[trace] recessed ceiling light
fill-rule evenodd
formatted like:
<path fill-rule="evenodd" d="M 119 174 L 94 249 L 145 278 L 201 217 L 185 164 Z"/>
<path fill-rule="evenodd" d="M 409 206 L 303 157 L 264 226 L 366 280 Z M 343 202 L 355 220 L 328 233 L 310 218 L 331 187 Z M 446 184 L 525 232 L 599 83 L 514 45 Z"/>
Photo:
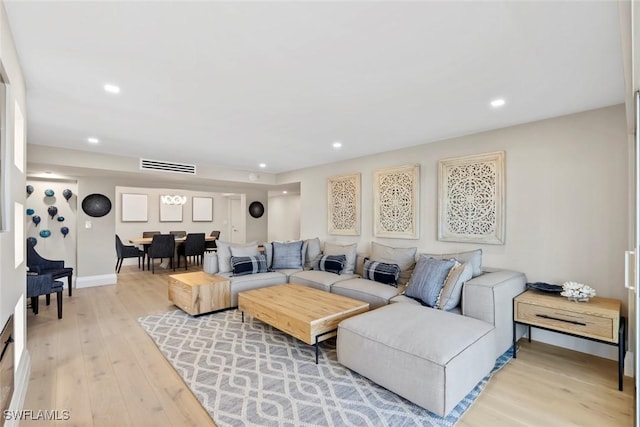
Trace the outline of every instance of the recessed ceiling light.
<path fill-rule="evenodd" d="M 495 108 L 501 107 L 505 105 L 505 100 L 503 99 L 495 99 L 490 102 L 490 105 Z"/>
<path fill-rule="evenodd" d="M 120 87 L 116 86 L 118 85 L 110 84 L 105 84 L 104 86 L 104 90 L 107 92 L 115 94 L 118 94 L 120 91 Z"/>
<path fill-rule="evenodd" d="M 334 149 L 338 149 L 342 147 L 342 143 L 338 141 L 337 141 L 332 144 L 332 145 Z"/>
<path fill-rule="evenodd" d="M 259 166 L 261 168 L 265 168 L 267 167 L 266 163 L 260 163 Z"/>
<path fill-rule="evenodd" d="M 90 143 L 95 144 L 99 143 L 99 142 L 98 138 L 93 137 L 89 137 L 88 139 L 87 137 L 87 141 Z"/>
<path fill-rule="evenodd" d="M 285 194 L 289 193 L 285 190 L 281 192 L 283 193 L 281 194 Z"/>

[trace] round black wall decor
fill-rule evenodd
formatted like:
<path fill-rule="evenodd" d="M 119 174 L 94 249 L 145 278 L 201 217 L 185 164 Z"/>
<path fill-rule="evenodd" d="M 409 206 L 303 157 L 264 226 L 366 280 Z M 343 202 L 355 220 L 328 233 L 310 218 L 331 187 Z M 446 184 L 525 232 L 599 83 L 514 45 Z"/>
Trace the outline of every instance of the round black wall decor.
<path fill-rule="evenodd" d="M 110 211 L 112 206 L 109 198 L 101 194 L 95 194 L 95 193 L 87 196 L 83 199 L 82 204 L 82 210 L 88 215 L 94 217 L 101 217 L 107 215 Z"/>
<path fill-rule="evenodd" d="M 249 206 L 249 212 L 252 217 L 256 218 L 260 218 L 264 213 L 264 207 L 262 203 L 258 201 L 253 201 Z"/>

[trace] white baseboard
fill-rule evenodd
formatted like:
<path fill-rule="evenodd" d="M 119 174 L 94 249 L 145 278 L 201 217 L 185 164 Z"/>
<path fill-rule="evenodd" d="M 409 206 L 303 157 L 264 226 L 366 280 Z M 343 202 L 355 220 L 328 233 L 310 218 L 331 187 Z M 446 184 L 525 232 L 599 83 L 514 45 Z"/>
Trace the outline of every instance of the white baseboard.
<path fill-rule="evenodd" d="M 26 347 L 23 351 L 15 373 L 14 382 L 14 391 L 8 410 L 12 413 L 17 413 L 23 409 L 30 377 L 31 365 L 30 355 Z M 16 418 L 9 418 L 5 419 L 4 424 L 5 427 L 15 427 L 19 426 L 19 420 L 17 416 Z"/>
<path fill-rule="evenodd" d="M 114 272 L 113 274 L 99 275 L 93 276 L 77 277 L 75 282 L 76 284 L 76 288 L 82 288 L 100 286 L 117 284 L 117 276 Z"/>
<path fill-rule="evenodd" d="M 624 375 L 627 376 L 634 377 L 634 353 L 630 351 L 627 351 L 625 355 L 624 364 Z"/>

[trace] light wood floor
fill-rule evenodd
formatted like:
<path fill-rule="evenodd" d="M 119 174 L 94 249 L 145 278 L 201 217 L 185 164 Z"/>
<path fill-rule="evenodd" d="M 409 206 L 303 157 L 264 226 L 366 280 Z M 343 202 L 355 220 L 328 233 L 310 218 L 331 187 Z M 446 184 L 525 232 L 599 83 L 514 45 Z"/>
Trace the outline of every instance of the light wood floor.
<path fill-rule="evenodd" d="M 50 306 L 46 306 L 42 297 L 39 316 L 27 313 L 28 346 L 32 362 L 31 376 L 24 409 L 38 410 L 45 409 L 70 410 L 69 421 L 24 421 L 20 425 L 29 426 L 63 425 L 68 426 L 213 426 L 212 420 L 136 321 L 138 317 L 175 309 L 167 300 L 167 275 L 173 272 L 157 268 L 155 275 L 125 265 L 119 275 L 118 285 L 74 290 L 74 297 L 65 296 L 63 320 L 57 320 L 54 296 Z M 494 376 L 476 402 L 459 423 L 459 427 L 580 426 L 633 426 L 633 381 L 627 376 L 624 393 L 617 390 L 617 362 L 539 343 L 522 341 L 518 357 Z"/>

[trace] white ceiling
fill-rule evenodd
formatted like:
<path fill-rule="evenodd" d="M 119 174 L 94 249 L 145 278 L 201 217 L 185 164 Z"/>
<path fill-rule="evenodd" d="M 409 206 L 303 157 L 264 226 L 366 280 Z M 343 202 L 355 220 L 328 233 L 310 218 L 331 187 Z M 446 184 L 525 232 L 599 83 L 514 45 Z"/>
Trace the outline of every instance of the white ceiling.
<path fill-rule="evenodd" d="M 180 162 L 217 165 L 253 171 L 264 161 L 267 172 L 280 172 L 596 108 L 625 102 L 617 2 L 181 2 L 42 2 L 8 1 L 5 5 L 26 80 L 29 143 Z M 488 101 L 501 96 L 508 102 L 502 109 L 490 109 Z M 114 83 L 121 87 L 120 95 L 105 94 L 103 84 Z M 339 152 L 330 146 L 337 139 L 345 144 Z M 101 139 L 97 146 L 85 142 L 90 135 Z"/>

